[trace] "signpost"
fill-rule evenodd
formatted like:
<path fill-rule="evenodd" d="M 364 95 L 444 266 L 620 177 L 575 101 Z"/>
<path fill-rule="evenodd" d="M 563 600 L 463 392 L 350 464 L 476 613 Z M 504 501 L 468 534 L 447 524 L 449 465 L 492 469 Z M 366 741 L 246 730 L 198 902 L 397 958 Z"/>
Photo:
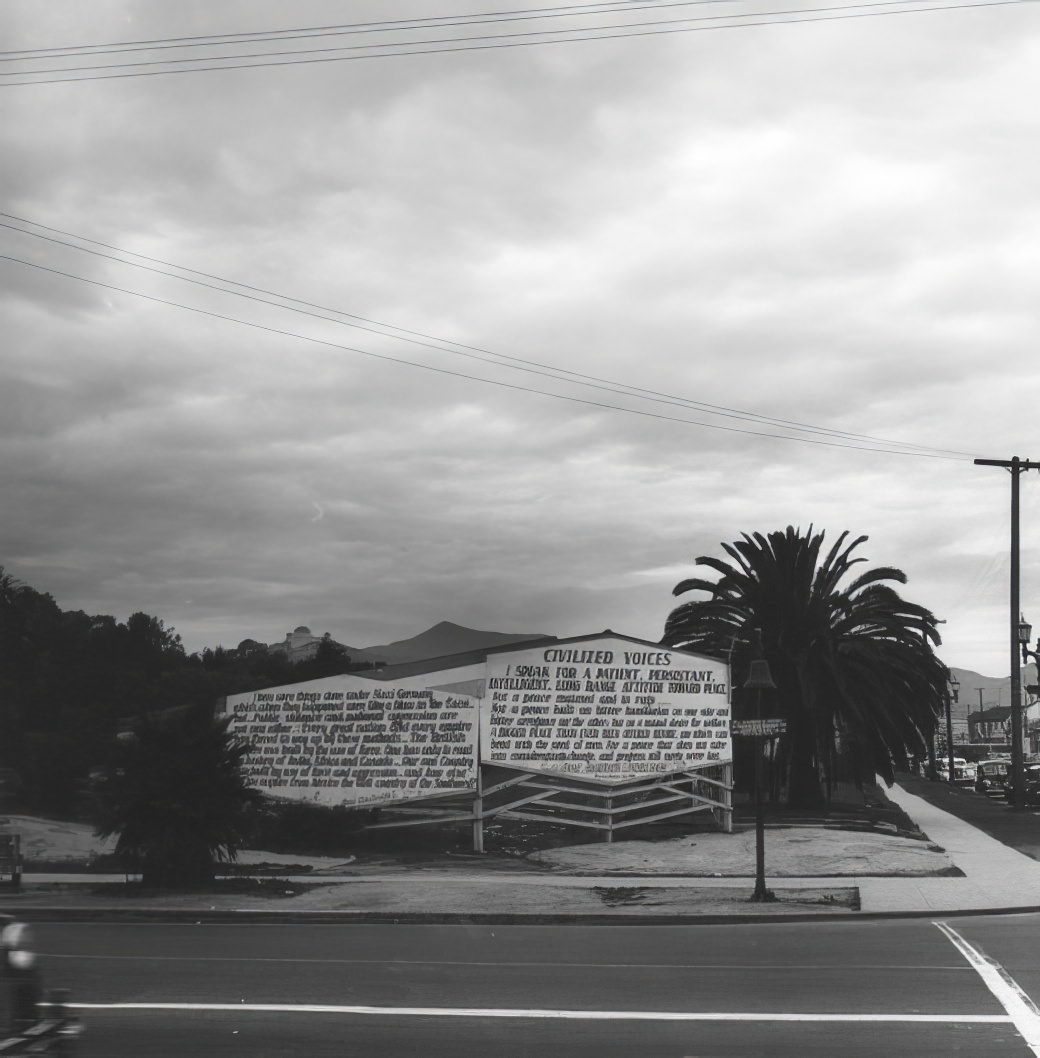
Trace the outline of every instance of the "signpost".
<path fill-rule="evenodd" d="M 19 834 L 0 834 L 0 879 L 8 874 L 12 888 L 16 889 L 20 888 L 22 871 Z"/>
<path fill-rule="evenodd" d="M 761 631 L 755 628 L 755 652 L 757 656 L 751 661 L 749 675 L 743 686 L 745 690 L 755 690 L 757 718 L 732 723 L 733 734 L 762 739 L 781 733 L 786 726 L 783 720 L 762 717 L 762 690 L 776 690 L 776 685 L 772 679 L 768 662 L 762 658 Z M 770 902 L 776 899 L 774 894 L 766 888 L 764 860 L 764 807 L 763 798 L 762 745 L 756 747 L 754 781 L 755 816 L 756 822 L 756 882 L 751 902 Z M 746 730 L 742 731 L 736 730 L 739 725 Z"/>
<path fill-rule="evenodd" d="M 776 737 L 786 732 L 786 720 L 774 718 L 762 718 L 732 722 L 732 732 L 733 736 L 758 737 Z"/>

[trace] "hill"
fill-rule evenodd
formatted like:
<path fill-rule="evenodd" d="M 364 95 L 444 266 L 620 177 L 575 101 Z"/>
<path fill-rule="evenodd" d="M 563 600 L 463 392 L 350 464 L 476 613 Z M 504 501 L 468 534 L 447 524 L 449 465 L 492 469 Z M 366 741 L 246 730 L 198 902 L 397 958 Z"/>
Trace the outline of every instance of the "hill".
<path fill-rule="evenodd" d="M 998 677 L 985 676 L 970 670 L 951 667 L 951 671 L 959 682 L 958 702 L 953 705 L 953 715 L 965 717 L 968 712 L 977 712 L 982 708 L 986 709 L 1010 705 L 1010 676 Z M 1036 665 L 1031 664 L 1021 668 L 1021 685 L 1023 689 L 1038 682 Z"/>
<path fill-rule="evenodd" d="M 355 650 L 348 647 L 347 651 L 352 658 L 384 661 L 389 664 L 398 664 L 541 639 L 554 638 L 540 633 L 503 633 L 473 629 L 447 621 L 443 621 L 411 638 Z"/>

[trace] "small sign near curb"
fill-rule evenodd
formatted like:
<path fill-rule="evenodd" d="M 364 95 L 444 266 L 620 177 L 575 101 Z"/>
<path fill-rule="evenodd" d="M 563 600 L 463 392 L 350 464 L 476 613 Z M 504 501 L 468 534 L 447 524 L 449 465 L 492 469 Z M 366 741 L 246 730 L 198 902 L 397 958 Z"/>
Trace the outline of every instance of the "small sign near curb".
<path fill-rule="evenodd" d="M 0 834 L 0 881 L 6 879 L 14 889 L 20 889 L 22 869 L 19 834 Z"/>
<path fill-rule="evenodd" d="M 777 718 L 765 718 L 736 721 L 732 721 L 731 728 L 733 736 L 756 737 L 775 737 L 785 733 L 787 728 L 786 720 Z"/>

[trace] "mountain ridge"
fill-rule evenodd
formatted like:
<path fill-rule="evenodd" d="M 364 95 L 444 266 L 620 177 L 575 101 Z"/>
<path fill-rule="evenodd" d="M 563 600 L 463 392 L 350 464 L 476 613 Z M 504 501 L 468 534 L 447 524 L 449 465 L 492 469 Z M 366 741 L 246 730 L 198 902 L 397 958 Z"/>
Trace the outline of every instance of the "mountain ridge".
<path fill-rule="evenodd" d="M 357 647 L 341 644 L 352 660 L 400 664 L 530 641 L 558 638 L 545 633 L 505 633 L 469 627 L 444 619 L 412 637 L 364 647 Z M 981 705 L 985 710 L 1010 703 L 1010 676 L 986 676 L 969 669 L 951 666 L 950 670 L 959 682 L 959 701 L 954 704 L 954 714 L 966 719 L 967 713 L 978 711 L 980 707 L 978 692 L 982 690 Z M 1030 663 L 1021 669 L 1021 687 L 1039 683 L 1036 666 Z"/>
<path fill-rule="evenodd" d="M 1010 705 L 1010 675 L 1001 677 L 988 677 L 967 669 L 952 666 L 950 670 L 959 682 L 957 703 L 953 703 L 953 714 L 966 716 L 970 712 Z M 1020 669 L 1022 689 L 1038 683 L 1037 667 L 1032 663 Z"/>
<path fill-rule="evenodd" d="M 448 621 L 441 621 L 413 637 L 362 648 L 343 646 L 352 660 L 381 661 L 390 664 L 398 664 L 537 640 L 557 638 L 543 633 L 505 633 L 470 628 Z"/>

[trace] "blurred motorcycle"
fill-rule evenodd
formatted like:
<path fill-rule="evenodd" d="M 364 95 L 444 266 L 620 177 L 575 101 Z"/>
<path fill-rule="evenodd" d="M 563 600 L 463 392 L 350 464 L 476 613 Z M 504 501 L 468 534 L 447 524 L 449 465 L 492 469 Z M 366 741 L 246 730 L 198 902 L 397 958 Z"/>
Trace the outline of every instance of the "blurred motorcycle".
<path fill-rule="evenodd" d="M 66 1009 L 66 992 L 55 990 L 45 993 L 38 966 L 31 928 L 10 915 L 0 914 L 0 1057 L 20 1054 L 70 1056 L 75 1041 L 82 1032 L 82 1023 Z"/>

